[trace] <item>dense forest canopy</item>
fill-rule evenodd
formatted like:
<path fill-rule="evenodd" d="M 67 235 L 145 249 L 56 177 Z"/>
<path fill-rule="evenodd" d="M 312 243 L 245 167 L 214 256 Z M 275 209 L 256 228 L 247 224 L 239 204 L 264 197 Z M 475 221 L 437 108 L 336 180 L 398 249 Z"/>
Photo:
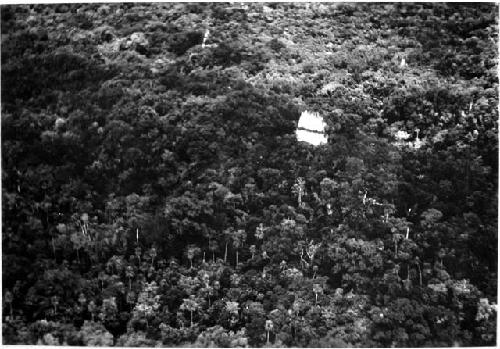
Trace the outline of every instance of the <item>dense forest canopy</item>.
<path fill-rule="evenodd" d="M 13 5 L 1 7 L 3 342 L 9 344 L 260 347 L 431 346 L 475 346 L 496 344 L 498 144 L 498 5 L 487 3 L 364 4 L 316 3 L 129 3 L 93 4 Z M 322 115 L 328 144 L 314 146 L 296 139 L 298 120 L 303 111 Z"/>

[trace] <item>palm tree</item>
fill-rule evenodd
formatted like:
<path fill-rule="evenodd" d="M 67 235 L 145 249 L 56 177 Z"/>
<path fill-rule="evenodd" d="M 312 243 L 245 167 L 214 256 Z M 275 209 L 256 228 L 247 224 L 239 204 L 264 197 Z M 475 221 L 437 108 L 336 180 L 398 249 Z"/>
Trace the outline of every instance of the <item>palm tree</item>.
<path fill-rule="evenodd" d="M 304 182 L 303 178 L 300 177 L 298 178 L 297 178 L 296 182 L 292 188 L 292 192 L 297 195 L 298 199 L 298 205 L 299 207 L 303 207 L 302 198 L 305 192 L 305 180 Z"/>
<path fill-rule="evenodd" d="M 157 254 L 156 248 L 154 247 L 152 247 L 149 252 L 149 255 L 151 259 L 152 266 L 154 266 L 154 259 L 156 258 Z"/>
<path fill-rule="evenodd" d="M 78 264 L 80 264 L 80 260 L 79 251 L 81 248 L 85 246 L 85 244 L 86 240 L 83 235 L 81 235 L 75 232 L 76 233 L 71 234 L 70 239 L 76 252 Z"/>
<path fill-rule="evenodd" d="M 316 274 L 318 270 L 318 266 L 316 265 L 314 265 L 313 268 L 313 273 L 314 271 L 313 278 L 314 279 L 316 278 Z"/>
<path fill-rule="evenodd" d="M 395 254 L 397 257 L 398 253 L 398 242 L 403 239 L 403 235 L 399 234 L 400 233 L 397 233 L 393 234 L 393 240 L 395 247 Z"/>
<path fill-rule="evenodd" d="M 138 258 L 139 263 L 140 265 L 141 256 L 142 252 L 141 247 L 138 246 L 136 247 L 134 252 L 136 257 Z"/>
<path fill-rule="evenodd" d="M 219 247 L 217 241 L 214 239 L 209 241 L 209 249 L 212 253 L 212 260 L 214 264 L 215 262 L 215 252 Z"/>
<path fill-rule="evenodd" d="M 55 295 L 56 296 L 51 297 L 51 302 L 54 308 L 54 314 L 57 314 L 57 308 L 59 304 L 59 297 Z"/>
<path fill-rule="evenodd" d="M 251 258 L 253 259 L 256 252 L 256 247 L 255 245 L 251 245 L 249 249 L 252 257 Z"/>
<path fill-rule="evenodd" d="M 201 249 L 195 245 L 188 245 L 186 252 L 186 255 L 190 262 L 190 268 L 191 270 L 193 266 L 192 261 L 195 256 L 201 253 Z"/>
<path fill-rule="evenodd" d="M 79 294 L 78 302 L 79 302 L 82 307 L 86 302 L 87 301 L 85 295 L 82 293 Z"/>
<path fill-rule="evenodd" d="M 225 229 L 223 233 L 224 233 L 225 246 L 224 259 L 224 263 L 228 263 L 227 262 L 228 244 L 231 239 L 234 232 L 234 230 L 231 226 L 230 228 Z"/>
<path fill-rule="evenodd" d="M 190 325 L 192 328 L 193 324 L 193 312 L 198 310 L 200 307 L 197 301 L 196 300 L 194 295 L 192 295 L 188 298 L 184 299 L 179 309 L 182 310 L 186 310 L 190 312 Z"/>
<path fill-rule="evenodd" d="M 270 331 L 272 331 L 274 326 L 273 325 L 273 321 L 271 320 L 266 320 L 265 324 L 266 336 L 267 339 L 266 344 L 269 345 L 270 343 L 269 338 L 270 340 Z"/>
<path fill-rule="evenodd" d="M 213 287 L 209 285 L 205 287 L 207 288 L 206 289 L 208 296 L 208 306 L 210 309 L 211 303 L 211 298 L 214 294 L 214 287 Z"/>
<path fill-rule="evenodd" d="M 320 284 L 313 284 L 313 291 L 315 294 L 315 301 L 316 305 L 318 301 L 318 294 L 322 294 L 323 290 Z"/>
<path fill-rule="evenodd" d="M 419 273 L 419 283 L 421 287 L 422 285 L 422 274 L 420 264 L 420 260 L 418 256 L 416 257 L 415 258 L 415 263 L 418 269 Z"/>
<path fill-rule="evenodd" d="M 125 274 L 129 281 L 129 292 L 131 289 L 131 280 L 134 276 L 134 271 L 132 267 L 133 266 L 127 266 L 125 273 Z"/>
<path fill-rule="evenodd" d="M 105 272 L 103 271 L 102 271 L 98 273 L 98 281 L 100 282 L 101 288 L 101 292 L 103 291 L 104 281 L 108 279 L 108 278 Z"/>
<path fill-rule="evenodd" d="M 91 300 L 88 305 L 88 310 L 91 314 L 91 319 L 93 323 L 95 320 L 95 313 L 97 309 L 97 308 L 94 301 L 92 300 Z"/>
<path fill-rule="evenodd" d="M 311 240 L 308 245 L 306 249 L 306 253 L 309 259 L 310 260 L 309 265 L 313 265 L 314 261 L 314 258 L 318 250 L 322 243 L 314 244 L 313 240 Z"/>
<path fill-rule="evenodd" d="M 246 238 L 246 231 L 242 229 L 240 229 L 236 231 L 233 236 L 233 244 L 236 249 L 236 266 L 238 266 L 238 260 L 239 252 L 238 250 L 241 245 L 243 245 L 244 242 Z"/>

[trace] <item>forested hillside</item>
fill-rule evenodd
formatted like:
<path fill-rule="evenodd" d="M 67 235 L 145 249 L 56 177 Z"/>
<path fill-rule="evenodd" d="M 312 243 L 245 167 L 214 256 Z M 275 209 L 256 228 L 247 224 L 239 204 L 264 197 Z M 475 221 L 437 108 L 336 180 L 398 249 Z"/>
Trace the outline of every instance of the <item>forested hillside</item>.
<path fill-rule="evenodd" d="M 498 175 L 498 6 L 491 3 L 464 4 L 206 3 L 66 4 L 1 6 L 1 15 L 3 344 L 235 347 L 476 346 L 496 344 Z M 297 140 L 295 132 L 303 111 L 321 114 L 326 124 L 327 144 L 315 146 Z"/>

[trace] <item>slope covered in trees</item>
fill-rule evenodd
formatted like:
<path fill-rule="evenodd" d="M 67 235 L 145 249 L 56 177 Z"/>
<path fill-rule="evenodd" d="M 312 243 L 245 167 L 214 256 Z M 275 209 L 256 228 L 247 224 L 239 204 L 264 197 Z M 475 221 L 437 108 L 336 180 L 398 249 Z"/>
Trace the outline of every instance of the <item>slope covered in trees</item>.
<path fill-rule="evenodd" d="M 5 344 L 42 344 L 152 346 L 315 346 L 407 346 L 494 345 L 496 340 L 498 139 L 497 4 L 223 4 L 135 4 L 7 5 L 1 8 L 2 58 L 2 150 L 3 340 Z M 316 147 L 296 140 L 295 132 L 300 114 L 305 110 L 323 116 L 329 143 Z"/>

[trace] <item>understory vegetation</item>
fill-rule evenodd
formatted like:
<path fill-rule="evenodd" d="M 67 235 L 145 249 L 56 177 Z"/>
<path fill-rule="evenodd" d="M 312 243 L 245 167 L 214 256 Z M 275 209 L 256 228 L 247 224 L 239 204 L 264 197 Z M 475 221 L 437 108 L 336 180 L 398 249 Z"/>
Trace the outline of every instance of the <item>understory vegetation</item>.
<path fill-rule="evenodd" d="M 498 146 L 497 5 L 490 3 L 461 4 L 237 3 L 94 4 L 13 5 L 1 7 L 3 340 L 4 344 L 232 347 L 363 347 L 479 346 L 496 344 Z M 320 114 L 326 124 L 327 144 L 315 146 L 296 140 L 297 121 L 303 111 Z"/>

